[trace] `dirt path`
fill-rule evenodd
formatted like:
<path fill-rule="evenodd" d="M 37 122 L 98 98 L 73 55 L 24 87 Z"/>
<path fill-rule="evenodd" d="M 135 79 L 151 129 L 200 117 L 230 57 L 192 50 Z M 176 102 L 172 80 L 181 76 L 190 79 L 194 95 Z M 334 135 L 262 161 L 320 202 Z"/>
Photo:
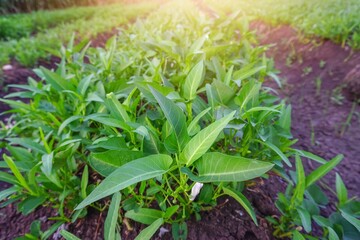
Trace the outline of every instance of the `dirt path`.
<path fill-rule="evenodd" d="M 252 28 L 258 33 L 261 44 L 277 44 L 267 52 L 268 57 L 274 58 L 276 68 L 282 72 L 278 75 L 284 80 L 284 88 L 279 92 L 292 106 L 292 134 L 299 140 L 296 146 L 301 149 L 309 151 L 329 160 L 339 154 L 344 154 L 344 160 L 334 169 L 339 172 L 345 183 L 351 196 L 360 196 L 360 181 L 358 177 L 360 172 L 360 106 L 351 101 L 348 93 L 344 88 L 344 78 L 360 61 L 360 52 L 353 52 L 348 48 L 343 48 L 327 40 L 312 39 L 312 41 L 300 38 L 296 31 L 289 26 L 271 27 L 259 22 L 252 24 Z M 335 172 L 326 175 L 325 181 L 334 189 L 335 185 Z M 315 162 L 305 162 L 308 171 L 318 166 Z M 347 119 L 354 106 L 354 111 L 349 126 L 345 125 Z"/>

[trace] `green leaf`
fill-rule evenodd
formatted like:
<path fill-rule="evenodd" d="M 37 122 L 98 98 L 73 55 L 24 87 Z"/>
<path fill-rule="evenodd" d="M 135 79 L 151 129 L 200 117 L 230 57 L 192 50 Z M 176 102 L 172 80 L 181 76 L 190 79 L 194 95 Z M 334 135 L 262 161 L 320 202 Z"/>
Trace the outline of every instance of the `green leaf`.
<path fill-rule="evenodd" d="M 296 160 L 296 174 L 297 178 L 296 187 L 294 191 L 294 193 L 291 199 L 292 206 L 290 206 L 294 208 L 297 206 L 301 205 L 303 201 L 304 197 L 305 189 L 305 181 L 306 181 L 304 168 L 303 167 L 301 158 L 297 155 L 295 156 Z"/>
<path fill-rule="evenodd" d="M 125 108 L 124 107 L 118 100 L 114 94 L 115 93 L 110 93 L 105 97 L 107 98 L 105 104 L 106 102 L 107 107 L 109 110 L 112 116 L 119 120 L 126 122 L 131 122 L 131 120 L 127 113 Z"/>
<path fill-rule="evenodd" d="M 86 198 L 87 194 L 86 190 L 87 188 L 89 175 L 88 170 L 88 165 L 85 165 L 82 175 L 81 180 L 81 196 L 84 200 Z"/>
<path fill-rule="evenodd" d="M 339 174 L 337 172 L 336 175 L 336 191 L 340 206 L 344 205 L 348 199 L 348 195 L 346 187 Z"/>
<path fill-rule="evenodd" d="M 328 226 L 327 228 L 329 233 L 329 240 L 340 240 L 339 236 L 337 234 L 334 230 L 334 229 Z"/>
<path fill-rule="evenodd" d="M 108 126 L 122 129 L 128 132 L 131 132 L 132 129 L 131 128 L 129 125 L 122 121 L 111 117 L 110 116 L 101 114 L 101 115 L 94 114 L 86 117 L 85 120 L 92 120 L 103 124 Z"/>
<path fill-rule="evenodd" d="M 23 214 L 26 215 L 30 213 L 35 210 L 38 206 L 42 205 L 47 199 L 47 197 L 45 196 L 42 196 L 38 197 L 29 197 L 25 199 L 25 200 L 20 203 L 19 203 L 18 207 Z"/>
<path fill-rule="evenodd" d="M 200 128 L 198 125 L 198 123 L 203 116 L 210 111 L 211 108 L 210 107 L 197 114 L 197 116 L 192 120 L 187 129 L 189 136 L 191 136 L 195 135 L 198 131 L 197 132 L 197 127 Z"/>
<path fill-rule="evenodd" d="M 312 229 L 311 224 L 311 217 L 309 213 L 309 212 L 304 209 L 300 207 L 299 207 L 296 209 L 299 215 L 303 226 L 306 232 L 309 233 L 311 230 Z"/>
<path fill-rule="evenodd" d="M 266 146 L 272 150 L 279 155 L 280 158 L 290 167 L 292 166 L 291 162 L 289 160 L 280 149 L 276 146 L 269 142 L 265 142 L 257 140 L 255 140 L 255 141 L 260 143 Z"/>
<path fill-rule="evenodd" d="M 110 150 L 106 151 L 97 153 L 91 153 L 89 159 L 89 163 L 92 168 L 96 171 L 103 176 L 108 176 L 113 172 L 119 167 L 131 161 L 142 157 L 143 153 L 139 151 L 123 150 Z"/>
<path fill-rule="evenodd" d="M 172 158 L 168 155 L 157 154 L 138 159 L 130 162 L 120 167 L 103 180 L 94 190 L 90 195 L 77 206 L 75 210 L 80 209 L 96 201 L 112 194 L 136 183 L 156 177 L 160 176 L 167 172 L 172 162 Z"/>
<path fill-rule="evenodd" d="M 188 100 L 192 100 L 196 97 L 196 93 L 198 88 L 202 84 L 204 76 L 204 65 L 203 61 L 201 61 L 195 65 L 191 70 L 187 76 L 186 78 L 183 86 L 184 98 Z"/>
<path fill-rule="evenodd" d="M 147 240 L 151 239 L 151 238 L 161 226 L 164 222 L 165 221 L 161 218 L 159 218 L 150 225 L 140 232 L 140 234 L 134 239 L 137 240 Z"/>
<path fill-rule="evenodd" d="M 12 187 L 7 189 L 6 189 L 2 191 L 0 191 L 0 201 L 4 200 L 4 199 L 13 194 L 19 191 L 18 190 L 16 187 Z"/>
<path fill-rule="evenodd" d="M 216 121 L 205 128 L 192 138 L 184 148 L 180 156 L 181 161 L 188 166 L 195 162 L 199 158 L 208 151 L 208 150 L 213 144 L 221 132 L 226 126 L 233 118 L 235 111 L 228 115 L 217 121 Z"/>
<path fill-rule="evenodd" d="M 293 232 L 293 236 L 292 240 L 305 240 L 305 238 L 301 233 L 296 230 Z"/>
<path fill-rule="evenodd" d="M 64 128 L 66 128 L 70 123 L 79 119 L 83 118 L 83 116 L 72 116 L 70 117 L 63 122 L 60 126 L 58 130 L 58 135 L 60 135 Z"/>
<path fill-rule="evenodd" d="M 35 142 L 31 139 L 23 138 L 7 138 L 5 139 L 11 143 L 11 144 L 20 145 L 26 148 L 28 148 L 42 154 L 46 154 L 47 153 L 44 146 L 40 145 L 40 144 Z"/>
<path fill-rule="evenodd" d="M 150 89 L 155 98 L 159 104 L 166 118 L 172 127 L 175 132 L 176 139 L 177 143 L 177 148 L 179 152 L 180 152 L 182 148 L 186 143 L 188 139 L 188 136 L 186 124 L 186 119 L 184 114 L 180 108 L 174 103 L 170 100 L 165 97 L 160 93 L 153 88 L 149 86 Z"/>
<path fill-rule="evenodd" d="M 249 114 L 250 113 L 260 111 L 276 112 L 279 112 L 279 110 L 269 107 L 254 107 L 250 109 L 243 113 L 242 118 L 246 118 Z"/>
<path fill-rule="evenodd" d="M 223 189 L 224 193 L 232 197 L 241 204 L 241 206 L 245 209 L 252 219 L 257 226 L 258 226 L 256 215 L 253 208 L 247 198 L 240 192 L 229 188 L 223 187 Z"/>
<path fill-rule="evenodd" d="M 235 99 L 236 105 L 237 103 L 240 107 L 240 111 L 242 110 L 246 110 L 246 108 L 245 108 L 248 102 L 252 99 L 256 98 L 258 95 L 261 87 L 261 83 L 259 82 L 253 81 L 249 81 L 241 88 L 238 95 Z"/>
<path fill-rule="evenodd" d="M 21 186 L 27 190 L 32 194 L 33 192 L 28 185 L 27 182 L 24 177 L 23 177 L 18 169 L 12 159 L 5 154 L 3 154 L 3 158 L 6 163 L 9 167 L 12 172 L 18 181 Z"/>
<path fill-rule="evenodd" d="M 281 112 L 279 120 L 279 125 L 285 130 L 290 133 L 291 127 L 291 112 L 292 110 L 291 105 L 288 105 L 286 108 L 284 104 L 284 106 Z"/>
<path fill-rule="evenodd" d="M 307 187 L 319 180 L 321 178 L 334 168 L 343 158 L 343 155 L 339 155 L 337 156 L 328 162 L 323 165 L 319 167 L 308 175 L 306 178 L 306 187 Z"/>
<path fill-rule="evenodd" d="M 271 169 L 274 165 L 270 163 L 245 158 L 237 156 L 231 156 L 216 152 L 211 152 L 203 155 L 203 156 L 200 160 L 196 162 L 196 167 L 200 176 L 196 176 L 187 168 L 182 168 L 181 172 L 182 171 L 189 176 L 192 181 L 201 182 L 239 182 L 244 181 L 258 177 L 262 175 Z"/>
<path fill-rule="evenodd" d="M 18 185 L 19 183 L 15 177 L 14 176 L 3 171 L 0 171 L 0 181 L 6 182 L 14 185 Z"/>
<path fill-rule="evenodd" d="M 341 215 L 350 223 L 358 230 L 359 233 L 360 231 L 360 220 L 356 218 L 348 213 L 342 210 L 339 211 L 341 211 Z"/>
<path fill-rule="evenodd" d="M 139 222 L 145 224 L 151 224 L 160 218 L 162 218 L 163 212 L 159 210 L 146 208 L 139 208 L 139 209 L 127 211 L 124 216 L 137 222 Z"/>
<path fill-rule="evenodd" d="M 302 150 L 295 149 L 295 151 L 299 153 L 300 155 L 304 157 L 315 161 L 319 163 L 324 164 L 328 162 L 324 159 L 312 153 Z"/>
<path fill-rule="evenodd" d="M 60 231 L 61 236 L 65 238 L 67 240 L 82 240 L 71 233 L 63 229 Z"/>
<path fill-rule="evenodd" d="M 59 227 L 63 224 L 64 224 L 64 221 L 58 221 L 49 228 L 42 234 L 41 239 L 48 239 L 54 232 L 58 230 Z M 74 239 L 69 239 L 72 240 Z"/>
<path fill-rule="evenodd" d="M 119 192 L 115 192 L 113 196 L 111 202 L 105 222 L 104 229 L 104 239 L 107 240 L 111 240 L 115 239 L 116 229 L 117 222 L 118 220 L 119 210 L 121 198 L 121 194 Z"/>
<path fill-rule="evenodd" d="M 49 70 L 43 67 L 40 67 L 41 70 L 45 79 L 55 90 L 60 92 L 61 91 L 65 90 L 76 91 L 76 90 L 75 86 L 65 79 L 64 79 L 56 73 Z"/>

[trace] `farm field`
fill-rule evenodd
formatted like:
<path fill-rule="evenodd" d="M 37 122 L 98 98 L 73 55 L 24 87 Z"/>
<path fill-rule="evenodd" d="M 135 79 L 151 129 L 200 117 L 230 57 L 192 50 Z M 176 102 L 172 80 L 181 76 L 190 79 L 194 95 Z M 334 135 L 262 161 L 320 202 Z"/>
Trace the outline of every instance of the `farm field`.
<path fill-rule="evenodd" d="M 358 147 L 360 140 L 360 19 L 357 13 L 360 7 L 356 0 L 343 1 L 273 0 L 239 1 L 231 0 L 165 1 L 120 1 L 110 4 L 0 15 L 0 111 L 0 154 L 0 239 L 348 239 L 360 239 L 360 151 Z"/>

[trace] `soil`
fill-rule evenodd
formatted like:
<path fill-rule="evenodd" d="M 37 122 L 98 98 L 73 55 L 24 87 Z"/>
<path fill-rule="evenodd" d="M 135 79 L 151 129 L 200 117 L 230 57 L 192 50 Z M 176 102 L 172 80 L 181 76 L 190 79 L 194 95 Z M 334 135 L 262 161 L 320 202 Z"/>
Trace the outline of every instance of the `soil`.
<path fill-rule="evenodd" d="M 272 27 L 260 22 L 254 22 L 251 27 L 259 33 L 261 44 L 277 44 L 267 52 L 269 57 L 273 57 L 282 79 L 286 80 L 282 89 L 278 89 L 276 85 L 272 82 L 265 83 L 278 90 L 279 94 L 292 104 L 292 131 L 295 138 L 300 139 L 296 144 L 297 148 L 312 152 L 326 159 L 330 159 L 340 153 L 345 155 L 344 159 L 335 169 L 341 174 L 351 196 L 359 195 L 360 179 L 356 178 L 360 170 L 360 150 L 357 146 L 360 139 L 360 131 L 359 106 L 351 98 L 347 98 L 348 94 L 343 87 L 343 80 L 348 72 L 360 63 L 360 53 L 339 46 L 329 41 L 317 39 L 308 40 L 302 37 L 289 26 Z M 271 176 L 268 180 L 262 181 L 258 179 L 256 185 L 243 192 L 254 206 L 260 227 L 255 225 L 242 207 L 235 201 L 230 198 L 221 198 L 217 207 L 211 211 L 201 213 L 201 222 L 192 219 L 187 222 L 188 228 L 188 239 L 273 239 L 272 234 L 273 230 L 263 217 L 279 214 L 274 205 L 277 192 L 284 191 L 285 184 L 279 177 Z M 27 232 L 32 221 L 36 219 L 42 219 L 45 227 L 51 224 L 42 216 L 53 216 L 53 210 L 46 208 L 39 208 L 32 214 L 24 216 L 16 212 L 14 204 L 0 210 L 0 239 L 11 239 Z M 102 239 L 106 212 L 100 213 L 90 208 L 88 216 L 72 224 L 65 224 L 64 228 L 83 239 Z M 5 72 L 5 84 L 26 83 L 27 76 L 33 76 L 33 72 L 14 63 L 14 69 L 10 72 Z M 144 226 L 135 224 L 130 221 L 133 230 L 128 229 L 124 224 L 121 233 L 123 239 L 133 239 Z M 305 166 L 308 173 L 317 166 L 314 162 L 306 161 Z M 334 174 L 329 174 L 324 181 L 334 187 Z M 349 126 L 344 125 L 352 108 L 354 111 Z M 171 239 L 171 233 L 165 233 L 161 239 L 167 239 Z M 316 78 L 321 78 L 321 87 L 317 89 Z M 56 66 L 55 61 L 50 64 L 50 68 Z M 107 36 L 101 40 L 103 45 Z M 1 104 L 0 110 L 6 109 Z M 156 235 L 154 239 L 161 238 Z"/>
<path fill-rule="evenodd" d="M 267 52 L 268 56 L 274 58 L 276 68 L 281 71 L 279 75 L 284 81 L 283 89 L 277 89 L 282 97 L 292 104 L 292 131 L 294 138 L 299 140 L 295 146 L 300 149 L 311 152 L 329 160 L 339 154 L 344 154 L 344 159 L 335 169 L 341 176 L 348 190 L 350 196 L 359 196 L 360 190 L 360 179 L 357 177 L 360 171 L 360 149 L 358 145 L 360 141 L 360 108 L 353 96 L 344 85 L 344 79 L 360 62 L 360 51 L 352 51 L 349 47 L 344 48 L 328 40 L 312 38 L 308 39 L 289 26 L 272 27 L 261 22 L 254 22 L 251 27 L 257 31 L 261 44 L 277 44 Z M 335 189 L 335 170 L 325 177 L 324 182 Z M 319 165 L 312 161 L 306 161 L 304 165 L 308 173 Z M 321 79 L 321 87 L 317 86 L 317 79 Z M 346 124 L 347 118 L 350 118 L 349 124 Z M 271 84 L 276 89 L 276 84 Z"/>

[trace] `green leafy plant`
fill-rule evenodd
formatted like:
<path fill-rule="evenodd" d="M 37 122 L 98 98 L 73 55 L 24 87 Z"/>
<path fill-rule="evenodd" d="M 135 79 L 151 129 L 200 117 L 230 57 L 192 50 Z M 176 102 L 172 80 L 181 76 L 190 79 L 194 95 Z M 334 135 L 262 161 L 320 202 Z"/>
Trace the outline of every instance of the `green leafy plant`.
<path fill-rule="evenodd" d="M 292 180 L 290 181 L 285 193 L 280 193 L 276 202 L 276 206 L 280 211 L 281 217 L 266 217 L 274 225 L 275 229 L 274 236 L 281 238 L 290 237 L 294 239 L 320 239 L 311 235 L 315 223 L 322 229 L 322 234 L 321 239 L 344 239 L 346 238 L 355 239 L 359 237 L 359 228 L 356 231 L 359 214 L 359 202 L 355 199 L 348 199 L 346 187 L 337 173 L 336 178 L 336 195 L 338 199 L 336 212 L 332 212 L 330 216 L 326 218 L 321 215 L 321 209 L 325 207 L 329 202 L 328 198 L 318 185 L 314 184 L 318 181 L 341 161 L 342 156 L 340 155 L 322 165 L 306 176 L 301 161 L 300 156 L 296 155 L 296 172 L 291 172 Z"/>

